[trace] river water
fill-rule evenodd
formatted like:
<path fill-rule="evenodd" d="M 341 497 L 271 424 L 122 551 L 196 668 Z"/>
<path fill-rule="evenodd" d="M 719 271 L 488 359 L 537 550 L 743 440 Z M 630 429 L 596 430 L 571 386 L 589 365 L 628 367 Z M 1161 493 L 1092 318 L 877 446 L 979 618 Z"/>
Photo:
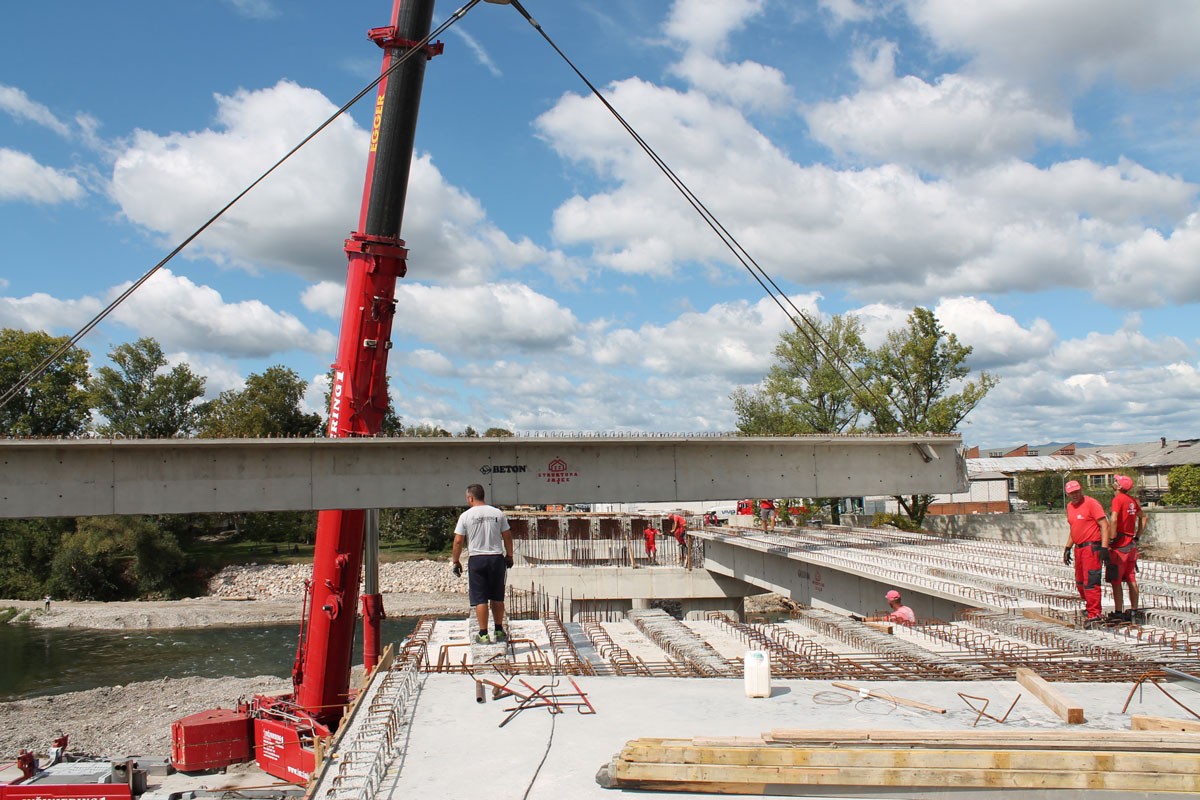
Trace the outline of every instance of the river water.
<path fill-rule="evenodd" d="M 171 677 L 252 677 L 260 675 L 290 676 L 295 657 L 300 624 L 296 623 L 162 630 L 108 630 L 52 628 L 0 624 L 0 701 L 55 694 Z M 396 617 L 383 620 L 382 635 L 384 643 L 397 642 L 414 630 L 416 617 Z M 357 639 L 352 664 L 361 664 L 361 636 Z"/>

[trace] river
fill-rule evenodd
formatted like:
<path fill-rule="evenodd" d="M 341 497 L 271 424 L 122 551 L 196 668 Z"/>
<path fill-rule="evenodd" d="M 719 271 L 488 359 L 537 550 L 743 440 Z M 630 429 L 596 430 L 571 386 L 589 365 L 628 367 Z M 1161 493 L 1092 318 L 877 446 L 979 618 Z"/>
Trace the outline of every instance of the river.
<path fill-rule="evenodd" d="M 252 626 L 195 628 L 166 630 L 108 630 L 57 628 L 39 628 L 22 624 L 0 624 L 0 701 L 56 694 L 171 677 L 252 677 L 260 675 L 290 676 L 294 661 L 299 630 L 297 623 Z M 384 643 L 397 642 L 414 630 L 416 617 L 385 618 L 382 631 Z M 352 664 L 361 663 L 361 640 L 356 643 Z"/>

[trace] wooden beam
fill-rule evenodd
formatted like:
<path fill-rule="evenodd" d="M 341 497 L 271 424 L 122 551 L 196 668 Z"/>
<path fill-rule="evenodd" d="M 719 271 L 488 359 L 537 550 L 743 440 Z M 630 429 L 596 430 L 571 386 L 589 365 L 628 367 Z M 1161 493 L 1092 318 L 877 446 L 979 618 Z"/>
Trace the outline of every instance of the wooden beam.
<path fill-rule="evenodd" d="M 1138 731 L 1163 731 L 1200 732 L 1200 721 L 1194 720 L 1185 720 L 1143 715 L 1132 715 L 1131 720 L 1131 730 Z"/>
<path fill-rule="evenodd" d="M 864 621 L 863 624 L 882 633 L 889 634 L 893 634 L 893 625 L 885 622 Z"/>
<path fill-rule="evenodd" d="M 1027 619 L 1035 620 L 1054 624 L 1066 627 L 1073 627 L 1068 623 L 1055 617 L 1041 613 L 1033 609 L 1025 608 L 1021 610 L 1022 616 Z"/>
<path fill-rule="evenodd" d="M 1071 706 L 1063 695 L 1033 670 L 1023 667 L 1018 667 L 1016 671 L 1016 679 L 1025 689 L 1036 697 L 1065 722 L 1069 724 L 1083 724 L 1085 720 L 1082 707 Z"/>

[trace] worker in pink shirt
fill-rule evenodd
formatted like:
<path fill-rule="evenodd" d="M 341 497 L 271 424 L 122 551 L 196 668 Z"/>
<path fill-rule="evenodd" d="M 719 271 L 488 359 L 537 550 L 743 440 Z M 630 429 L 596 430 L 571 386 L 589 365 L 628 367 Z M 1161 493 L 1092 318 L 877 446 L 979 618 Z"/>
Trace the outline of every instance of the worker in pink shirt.
<path fill-rule="evenodd" d="M 1074 550 L 1074 564 L 1077 589 L 1086 606 L 1087 623 L 1089 627 L 1101 624 L 1102 577 L 1105 565 L 1108 561 L 1108 546 L 1110 539 L 1110 529 L 1107 515 L 1099 502 L 1093 498 L 1083 494 L 1079 482 L 1072 480 L 1067 483 L 1064 488 L 1068 500 L 1066 514 L 1069 525 L 1069 535 L 1063 552 L 1063 563 L 1069 566 L 1072 562 L 1072 550 Z"/>
<path fill-rule="evenodd" d="M 1146 519 L 1139 501 L 1128 493 L 1134 482 L 1128 475 L 1117 475 L 1114 481 L 1117 491 L 1112 500 L 1111 509 L 1112 540 L 1109 547 L 1110 559 L 1106 577 L 1112 588 L 1115 610 L 1112 617 L 1131 621 L 1138 606 L 1139 598 L 1136 571 L 1138 552 L 1138 538 L 1143 533 Z M 1124 596 L 1122 584 L 1129 584 L 1129 615 L 1124 615 Z"/>
<path fill-rule="evenodd" d="M 885 596 L 888 605 L 891 610 L 886 617 L 887 621 L 905 625 L 914 625 L 916 621 L 915 614 L 911 608 L 903 604 L 901 595 L 899 591 L 893 589 L 888 591 Z"/>

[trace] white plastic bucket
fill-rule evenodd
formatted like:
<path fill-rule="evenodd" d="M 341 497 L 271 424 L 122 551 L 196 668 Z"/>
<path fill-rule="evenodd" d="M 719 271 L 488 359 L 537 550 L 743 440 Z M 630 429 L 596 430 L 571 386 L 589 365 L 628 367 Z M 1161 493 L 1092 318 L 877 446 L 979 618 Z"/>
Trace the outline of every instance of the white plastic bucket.
<path fill-rule="evenodd" d="M 770 661 L 768 652 L 757 650 L 751 650 L 746 652 L 744 659 L 744 680 L 746 696 L 752 698 L 762 698 L 769 697 L 771 693 L 770 676 Z"/>

